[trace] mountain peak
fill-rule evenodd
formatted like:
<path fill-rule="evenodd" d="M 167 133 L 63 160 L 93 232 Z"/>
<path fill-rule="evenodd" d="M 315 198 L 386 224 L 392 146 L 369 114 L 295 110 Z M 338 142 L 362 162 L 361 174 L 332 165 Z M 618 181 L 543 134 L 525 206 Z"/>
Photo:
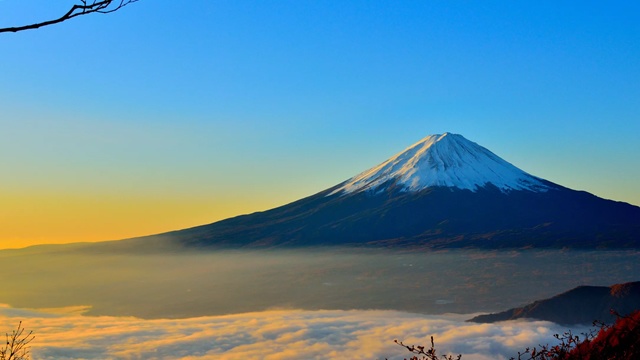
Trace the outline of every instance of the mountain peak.
<path fill-rule="evenodd" d="M 406 191 L 417 191 L 432 187 L 448 187 L 475 191 L 490 184 L 505 192 L 516 190 L 525 190 L 544 193 L 550 187 L 541 180 L 519 169 L 496 155 L 487 149 L 457 134 L 447 132 L 442 134 L 429 135 L 386 161 L 348 180 L 330 194 L 345 193 L 345 194 L 363 191 L 382 191 L 389 185 L 399 186 Z"/>

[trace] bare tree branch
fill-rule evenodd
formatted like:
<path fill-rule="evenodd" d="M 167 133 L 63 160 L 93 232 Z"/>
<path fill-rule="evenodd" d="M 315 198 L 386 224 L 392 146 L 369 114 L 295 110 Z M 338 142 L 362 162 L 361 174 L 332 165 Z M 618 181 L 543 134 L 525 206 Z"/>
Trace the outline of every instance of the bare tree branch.
<path fill-rule="evenodd" d="M 59 18 L 22 26 L 0 28 L 0 33 L 9 32 L 16 32 L 34 29 L 63 22 L 78 16 L 96 13 L 107 14 L 118 10 L 127 5 L 139 1 L 137 0 L 95 0 L 89 1 L 85 0 L 81 0 L 79 4 L 73 5 L 70 10 Z"/>
<path fill-rule="evenodd" d="M 29 359 L 29 344 L 35 337 L 32 331 L 25 333 L 25 330 L 22 326 L 22 321 L 20 321 L 17 327 L 17 329 L 13 330 L 11 334 L 6 333 L 6 344 L 2 347 L 0 347 L 0 360 L 25 360 Z"/>

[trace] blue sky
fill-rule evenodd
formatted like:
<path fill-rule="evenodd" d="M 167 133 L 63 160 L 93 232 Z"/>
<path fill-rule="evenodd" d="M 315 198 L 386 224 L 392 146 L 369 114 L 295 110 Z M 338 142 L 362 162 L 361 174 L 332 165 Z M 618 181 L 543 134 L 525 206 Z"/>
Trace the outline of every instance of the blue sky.
<path fill-rule="evenodd" d="M 10 205 L 0 211 L 0 248 L 25 243 L 115 239 L 198 225 L 238 214 L 267 209 L 320 191 L 382 161 L 429 134 L 448 131 L 464 135 L 526 171 L 571 188 L 585 190 L 606 198 L 640 204 L 640 15 L 640 3 L 632 1 L 607 2 L 407 1 L 193 1 L 141 0 L 113 14 L 80 17 L 55 26 L 14 34 L 0 34 L 0 129 L 0 165 L 3 169 L 0 201 Z M 5 0 L 0 3 L 0 26 L 11 26 L 64 13 L 71 2 Z"/>

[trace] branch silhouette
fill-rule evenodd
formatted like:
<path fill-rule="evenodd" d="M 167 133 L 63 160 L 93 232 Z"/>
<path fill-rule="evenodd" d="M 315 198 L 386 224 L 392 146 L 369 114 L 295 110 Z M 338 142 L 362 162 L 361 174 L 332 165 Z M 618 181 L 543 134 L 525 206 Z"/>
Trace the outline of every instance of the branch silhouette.
<path fill-rule="evenodd" d="M 81 0 L 79 4 L 74 5 L 63 15 L 59 18 L 31 24 L 21 26 L 0 28 L 0 33 L 11 32 L 16 32 L 40 28 L 46 26 L 60 23 L 75 17 L 95 13 L 105 14 L 114 12 L 132 3 L 139 1 L 140 0 L 95 0 L 89 1 L 85 0 Z"/>
<path fill-rule="evenodd" d="M 35 337 L 32 331 L 25 333 L 25 329 L 22 326 L 22 321 L 20 321 L 17 327 L 11 334 L 7 333 L 6 336 L 6 344 L 2 347 L 0 347 L 0 360 L 25 360 L 29 359 L 29 344 Z"/>

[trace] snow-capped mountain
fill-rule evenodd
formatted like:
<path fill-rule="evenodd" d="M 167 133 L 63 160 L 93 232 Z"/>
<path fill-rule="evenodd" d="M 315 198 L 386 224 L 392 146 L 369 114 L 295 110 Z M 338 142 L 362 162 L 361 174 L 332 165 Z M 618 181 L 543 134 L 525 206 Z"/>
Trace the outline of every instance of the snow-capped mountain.
<path fill-rule="evenodd" d="M 470 247 L 479 248 L 564 247 L 579 248 L 640 248 L 640 207 L 600 198 L 586 192 L 572 190 L 526 173 L 481 146 L 454 134 L 446 133 L 427 137 L 386 161 L 340 184 L 311 196 L 271 210 L 244 215 L 189 229 L 121 242 L 124 248 L 139 245 L 146 248 L 150 244 L 188 247 L 290 247 L 339 245 L 360 246 L 450 248 Z"/>
<path fill-rule="evenodd" d="M 449 187 L 470 190 L 474 192 L 490 183 L 505 193 L 511 190 L 545 191 L 549 188 L 539 179 L 517 168 L 485 148 L 457 134 L 445 133 L 436 135 L 430 135 L 379 165 L 368 170 L 352 178 L 328 195 L 339 193 L 347 194 L 363 190 L 372 191 L 381 190 L 382 186 L 391 182 L 409 191 L 418 191 L 433 187 Z"/>

